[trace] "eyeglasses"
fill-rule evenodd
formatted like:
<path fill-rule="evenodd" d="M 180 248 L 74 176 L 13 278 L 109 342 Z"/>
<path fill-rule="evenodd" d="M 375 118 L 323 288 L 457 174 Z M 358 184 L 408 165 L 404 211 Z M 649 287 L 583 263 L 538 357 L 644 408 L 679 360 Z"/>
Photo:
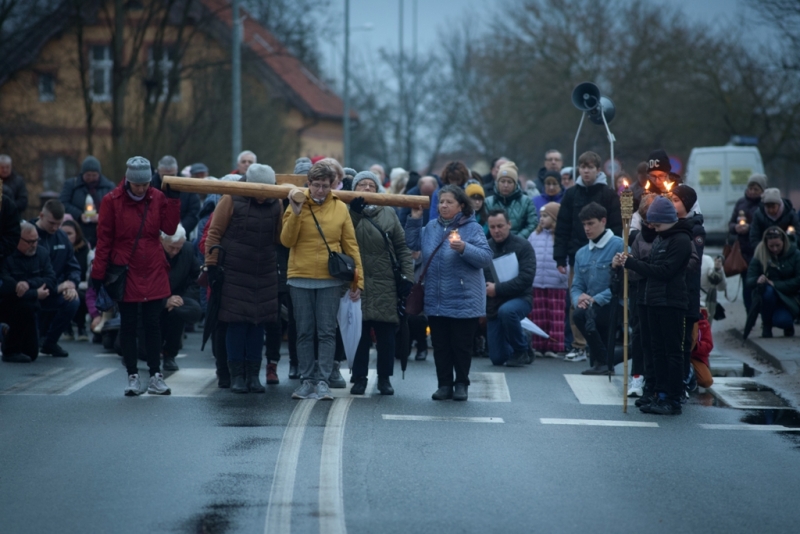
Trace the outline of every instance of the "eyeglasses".
<path fill-rule="evenodd" d="M 33 245 L 37 244 L 40 240 L 39 238 L 33 240 L 29 240 L 24 238 L 21 238 L 21 240 L 29 245 Z"/>
<path fill-rule="evenodd" d="M 310 183 L 309 186 L 310 188 L 318 190 L 324 190 L 329 189 L 331 188 L 331 184 L 327 183 L 321 183 L 323 184 L 315 183 Z"/>
<path fill-rule="evenodd" d="M 562 161 L 562 158 L 556 157 L 550 157 L 546 158 L 546 161 Z"/>

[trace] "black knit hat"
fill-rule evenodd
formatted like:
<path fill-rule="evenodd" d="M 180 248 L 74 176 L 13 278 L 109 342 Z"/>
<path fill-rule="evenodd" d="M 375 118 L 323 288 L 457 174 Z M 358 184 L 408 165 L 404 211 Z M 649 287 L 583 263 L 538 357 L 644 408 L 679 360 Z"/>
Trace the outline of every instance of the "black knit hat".
<path fill-rule="evenodd" d="M 668 173 L 671 171 L 671 165 L 668 154 L 661 148 L 650 153 L 648 157 L 648 172 L 657 171 L 662 171 Z"/>
<path fill-rule="evenodd" d="M 681 200 L 687 213 L 693 208 L 697 201 L 697 194 L 693 188 L 685 184 L 681 184 L 673 189 L 671 192 Z"/>

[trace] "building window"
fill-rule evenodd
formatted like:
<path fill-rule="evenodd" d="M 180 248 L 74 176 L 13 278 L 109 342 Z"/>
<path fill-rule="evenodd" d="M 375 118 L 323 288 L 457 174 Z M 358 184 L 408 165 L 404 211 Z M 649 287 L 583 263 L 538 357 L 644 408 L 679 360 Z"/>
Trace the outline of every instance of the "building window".
<path fill-rule="evenodd" d="M 180 84 L 179 69 L 176 65 L 177 52 L 176 48 L 167 46 L 160 48 L 151 47 L 148 52 L 148 79 L 146 83 L 152 99 L 157 98 L 160 102 L 166 99 L 170 90 L 170 82 L 173 86 L 172 101 L 180 100 Z"/>
<path fill-rule="evenodd" d="M 43 191 L 49 191 L 60 192 L 63 188 L 64 181 L 68 178 L 76 175 L 78 170 L 77 162 L 71 158 L 66 156 L 47 156 L 42 158 L 43 164 L 43 172 L 42 177 Z"/>
<path fill-rule="evenodd" d="M 38 79 L 39 101 L 44 102 L 50 102 L 55 101 L 55 77 L 51 74 L 39 74 Z"/>
<path fill-rule="evenodd" d="M 113 61 L 111 53 L 111 47 L 106 45 L 91 47 L 90 69 L 91 97 L 93 101 L 101 102 L 110 101 L 112 97 L 112 79 Z"/>

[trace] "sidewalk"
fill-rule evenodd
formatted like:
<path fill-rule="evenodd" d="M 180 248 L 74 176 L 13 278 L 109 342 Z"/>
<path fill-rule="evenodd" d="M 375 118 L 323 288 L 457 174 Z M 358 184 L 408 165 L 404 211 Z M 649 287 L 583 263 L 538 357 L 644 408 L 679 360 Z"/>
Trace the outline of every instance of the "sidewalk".
<path fill-rule="evenodd" d="M 760 338 L 760 327 L 753 329 L 749 337 L 745 342 L 745 347 L 755 350 L 758 356 L 783 372 L 793 375 L 800 374 L 800 337 L 796 336 L 788 338 L 783 337 L 780 329 L 774 329 L 773 334 L 779 336 L 771 338 Z M 733 328 L 728 331 L 738 339 L 742 339 L 742 330 Z"/>

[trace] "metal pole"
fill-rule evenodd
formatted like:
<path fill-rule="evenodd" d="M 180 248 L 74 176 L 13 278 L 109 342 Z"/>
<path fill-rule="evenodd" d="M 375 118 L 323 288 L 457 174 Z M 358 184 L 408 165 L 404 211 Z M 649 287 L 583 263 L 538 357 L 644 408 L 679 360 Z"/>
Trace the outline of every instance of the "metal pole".
<path fill-rule="evenodd" d="M 417 60 L 418 46 L 418 0 L 413 0 L 413 37 L 413 56 L 415 61 Z"/>
<path fill-rule="evenodd" d="M 404 41 L 403 37 L 404 29 L 404 0 L 399 0 L 399 109 L 398 132 L 398 143 L 397 150 L 402 161 L 404 152 L 403 147 L 403 142 L 405 135 L 404 128 L 405 108 L 404 104 L 405 100 L 404 65 Z"/>
<path fill-rule="evenodd" d="M 242 143 L 241 108 L 241 23 L 239 11 L 239 4 L 240 0 L 232 0 L 232 45 L 231 54 L 232 62 L 231 67 L 232 71 L 231 75 L 232 81 L 232 154 L 233 167 L 236 168 L 238 155 L 241 151 Z"/>
<path fill-rule="evenodd" d="M 349 89 L 349 40 L 350 36 L 349 15 L 349 0 L 345 0 L 344 41 L 344 85 L 343 89 L 344 97 L 344 121 L 343 125 L 344 131 L 344 166 L 350 166 L 350 112 Z"/>
<path fill-rule="evenodd" d="M 583 111 L 581 114 L 581 120 L 574 140 L 573 151 L 573 162 L 572 175 L 573 183 L 576 179 L 577 169 L 577 144 L 578 138 L 582 128 L 586 115 Z"/>

